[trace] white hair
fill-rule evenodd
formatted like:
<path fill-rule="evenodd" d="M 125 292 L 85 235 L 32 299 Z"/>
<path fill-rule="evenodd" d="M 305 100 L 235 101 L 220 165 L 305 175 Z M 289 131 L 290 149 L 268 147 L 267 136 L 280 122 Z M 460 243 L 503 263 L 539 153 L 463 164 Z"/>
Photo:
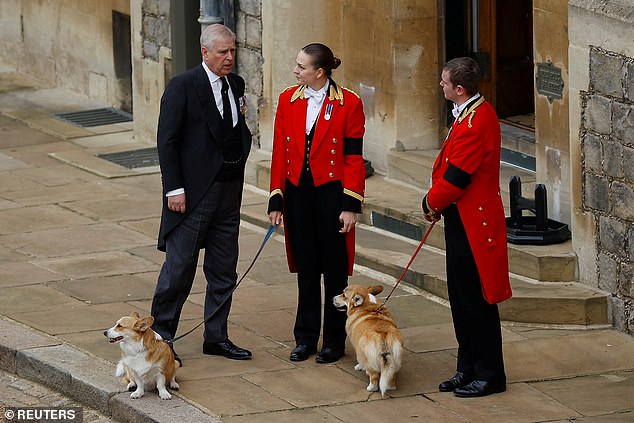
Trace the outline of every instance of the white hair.
<path fill-rule="evenodd" d="M 236 36 L 234 32 L 229 28 L 222 24 L 215 24 L 207 26 L 203 31 L 200 38 L 200 42 L 201 46 L 211 50 L 216 40 L 231 38 L 235 43 Z"/>

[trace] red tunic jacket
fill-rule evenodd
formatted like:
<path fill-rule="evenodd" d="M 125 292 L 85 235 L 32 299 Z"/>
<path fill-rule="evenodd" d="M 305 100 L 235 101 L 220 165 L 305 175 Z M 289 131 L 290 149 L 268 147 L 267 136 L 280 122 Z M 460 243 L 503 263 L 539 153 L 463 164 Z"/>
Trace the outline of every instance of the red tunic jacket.
<path fill-rule="evenodd" d="M 509 280 L 506 223 L 499 185 L 501 140 L 499 121 L 491 105 L 481 96 L 475 103 L 465 109 L 452 126 L 432 169 L 432 186 L 425 199 L 425 207 L 441 212 L 452 203 L 456 204 L 461 218 L 463 222 L 480 277 L 483 296 L 488 303 L 495 304 L 510 298 L 512 294 Z"/>
<path fill-rule="evenodd" d="M 353 203 L 361 204 L 364 198 L 365 180 L 365 167 L 362 155 L 362 144 L 365 128 L 365 118 L 361 100 L 356 93 L 339 86 L 331 80 L 328 92 L 318 116 L 309 157 L 310 167 L 315 186 L 338 180 L 342 183 L 345 197 Z M 270 196 L 283 195 L 287 178 L 294 186 L 298 186 L 305 155 L 307 101 L 303 94 L 305 86 L 294 85 L 280 93 L 275 121 L 270 182 Z M 348 259 L 348 272 L 351 276 L 353 267 L 355 234 L 353 229 L 346 236 Z M 294 256 L 287 233 L 285 233 L 288 263 L 291 273 L 296 271 Z M 359 211 L 342 206 L 342 210 Z"/>

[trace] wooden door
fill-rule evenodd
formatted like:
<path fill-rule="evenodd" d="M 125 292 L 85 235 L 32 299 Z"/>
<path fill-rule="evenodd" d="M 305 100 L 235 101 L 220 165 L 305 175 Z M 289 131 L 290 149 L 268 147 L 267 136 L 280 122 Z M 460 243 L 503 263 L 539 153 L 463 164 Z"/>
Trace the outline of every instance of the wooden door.
<path fill-rule="evenodd" d="M 499 0 L 479 0 L 479 37 L 477 49 L 480 56 L 487 58 L 482 61 L 486 70 L 481 86 L 481 92 L 493 104 L 499 117 L 502 118 L 534 112 L 533 41 L 532 0 L 517 0 L 511 1 Z"/>

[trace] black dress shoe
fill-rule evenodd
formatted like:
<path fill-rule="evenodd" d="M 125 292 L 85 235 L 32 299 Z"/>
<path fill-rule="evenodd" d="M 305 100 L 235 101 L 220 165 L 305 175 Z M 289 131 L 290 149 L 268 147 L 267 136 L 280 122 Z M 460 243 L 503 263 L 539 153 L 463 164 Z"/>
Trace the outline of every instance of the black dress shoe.
<path fill-rule="evenodd" d="M 290 354 L 290 361 L 303 361 L 309 358 L 310 355 L 316 352 L 316 347 L 311 347 L 305 344 L 298 344 L 292 351 Z"/>
<path fill-rule="evenodd" d="M 209 355 L 220 355 L 230 359 L 240 360 L 244 360 L 251 359 L 252 355 L 250 351 L 239 347 L 235 345 L 228 339 L 223 342 L 212 343 L 206 342 L 203 343 L 203 353 Z"/>
<path fill-rule="evenodd" d="M 324 347 L 321 351 L 316 358 L 316 362 L 322 364 L 335 362 L 339 360 L 344 354 L 344 349 L 335 348 L 329 347 Z"/>
<path fill-rule="evenodd" d="M 463 372 L 457 372 L 453 377 L 439 384 L 439 391 L 444 392 L 451 392 L 458 388 L 465 386 L 473 381 L 473 377 Z"/>
<path fill-rule="evenodd" d="M 506 383 L 497 383 L 481 380 L 474 380 L 474 381 L 462 387 L 454 389 L 454 395 L 458 397 L 480 397 L 502 392 L 506 391 Z"/>

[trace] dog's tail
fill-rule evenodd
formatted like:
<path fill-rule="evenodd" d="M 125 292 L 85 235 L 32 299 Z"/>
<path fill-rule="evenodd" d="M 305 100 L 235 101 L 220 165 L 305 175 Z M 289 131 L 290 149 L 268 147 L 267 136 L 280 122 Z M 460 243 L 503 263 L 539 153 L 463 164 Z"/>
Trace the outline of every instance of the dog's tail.
<path fill-rule="evenodd" d="M 395 339 L 390 343 L 384 343 L 380 361 L 381 361 L 379 388 L 381 395 L 384 399 L 385 392 L 390 389 L 395 389 L 396 387 L 394 380 L 395 377 L 400 368 L 403 347 L 399 339 Z"/>

